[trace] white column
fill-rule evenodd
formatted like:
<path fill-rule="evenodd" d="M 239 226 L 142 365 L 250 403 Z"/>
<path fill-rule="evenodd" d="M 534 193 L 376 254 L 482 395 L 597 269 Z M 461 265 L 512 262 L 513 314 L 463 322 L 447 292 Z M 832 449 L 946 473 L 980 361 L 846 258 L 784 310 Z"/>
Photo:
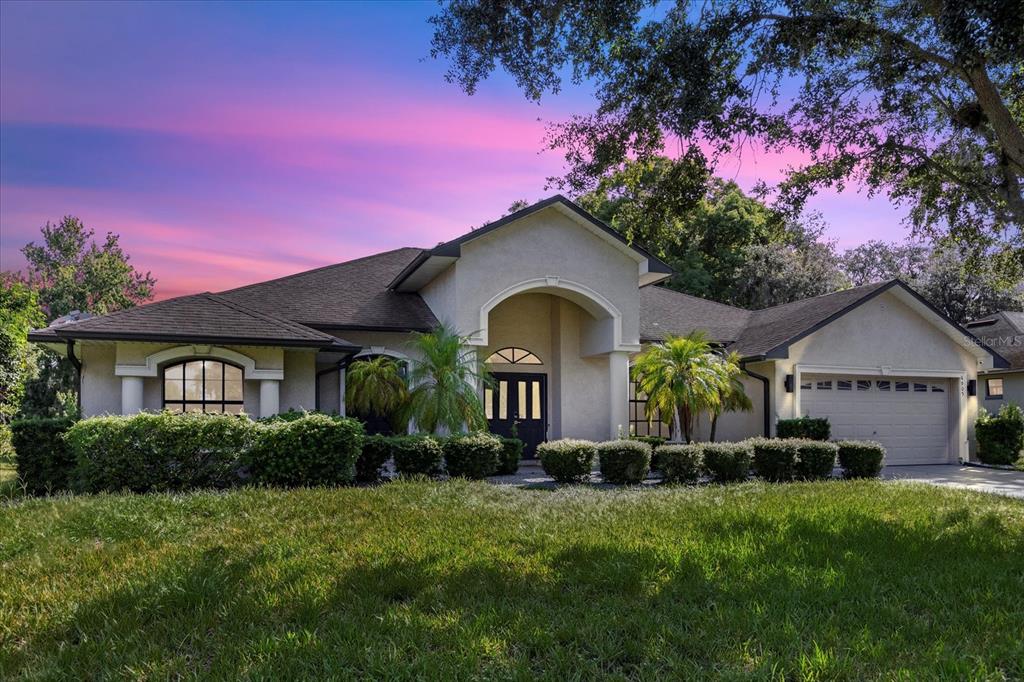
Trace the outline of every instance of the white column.
<path fill-rule="evenodd" d="M 279 413 L 279 381 L 274 379 L 264 379 L 260 381 L 259 417 L 263 418 L 271 416 Z"/>
<path fill-rule="evenodd" d="M 343 365 L 339 367 L 339 416 L 346 416 L 346 367 Z"/>
<path fill-rule="evenodd" d="M 614 351 L 609 354 L 610 418 L 610 430 L 609 434 L 611 439 L 618 438 L 619 433 L 628 434 L 629 430 L 628 394 L 629 388 L 629 353 L 625 351 Z"/>
<path fill-rule="evenodd" d="M 143 407 L 143 377 L 137 376 L 121 376 L 122 389 L 121 404 L 121 414 L 126 415 L 136 414 L 142 411 Z"/>

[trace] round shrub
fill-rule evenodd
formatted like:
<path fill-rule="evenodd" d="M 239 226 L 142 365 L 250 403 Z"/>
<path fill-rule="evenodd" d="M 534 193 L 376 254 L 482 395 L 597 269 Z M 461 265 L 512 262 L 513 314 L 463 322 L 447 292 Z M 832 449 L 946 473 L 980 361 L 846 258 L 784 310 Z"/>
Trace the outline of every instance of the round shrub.
<path fill-rule="evenodd" d="M 778 420 L 776 424 L 776 433 L 778 438 L 800 438 L 813 440 L 826 441 L 832 436 L 828 418 L 815 418 L 806 416 L 804 417 Z"/>
<path fill-rule="evenodd" d="M 975 424 L 978 459 L 984 464 L 1011 465 L 1024 455 L 1024 413 L 1019 406 L 1008 402 L 999 410 L 998 414 L 994 416 L 984 411 L 980 412 Z"/>
<path fill-rule="evenodd" d="M 604 481 L 616 484 L 638 484 L 643 481 L 650 469 L 652 447 L 646 443 L 635 440 L 618 440 L 599 443 L 596 447 L 599 460 L 599 467 Z"/>
<path fill-rule="evenodd" d="M 684 483 L 689 484 L 696 483 L 700 477 L 702 465 L 701 446 L 694 444 L 667 444 L 657 448 L 655 452 L 662 474 L 662 481 L 666 483 Z"/>
<path fill-rule="evenodd" d="M 542 443 L 538 446 L 537 451 L 543 470 L 557 482 L 562 483 L 577 483 L 589 480 L 596 451 L 595 444 L 589 441 L 572 439 L 564 439 Z"/>
<path fill-rule="evenodd" d="M 299 418 L 266 423 L 257 425 L 256 443 L 250 455 L 253 477 L 259 483 L 278 486 L 306 486 L 346 484 L 355 481 L 355 466 L 363 446 L 363 427 L 357 420 L 312 413 Z"/>
<path fill-rule="evenodd" d="M 818 480 L 830 477 L 834 469 L 839 447 L 835 443 L 809 440 L 801 440 L 796 442 L 797 450 L 797 457 L 795 471 L 797 477 L 804 480 Z"/>
<path fill-rule="evenodd" d="M 10 428 L 11 441 L 15 454 L 14 460 L 19 478 L 30 494 L 42 494 L 68 489 L 72 472 L 75 466 L 75 456 L 64 440 L 64 435 L 74 422 L 71 418 L 34 418 L 14 421 Z"/>
<path fill-rule="evenodd" d="M 401 476 L 436 476 L 443 472 L 443 450 L 441 444 L 436 438 L 426 435 L 414 435 L 410 436 L 398 436 L 388 437 L 396 470 Z"/>
<path fill-rule="evenodd" d="M 388 437 L 381 435 L 370 435 L 364 437 L 361 452 L 356 462 L 355 475 L 355 480 L 360 483 L 375 483 L 382 477 L 382 470 L 387 461 L 391 458 L 391 446 Z"/>
<path fill-rule="evenodd" d="M 749 473 L 752 459 L 751 446 L 745 443 L 706 443 L 700 445 L 704 471 L 716 482 L 723 483 L 747 480 Z"/>
<path fill-rule="evenodd" d="M 503 448 L 501 440 L 490 433 L 478 432 L 479 433 L 454 435 L 445 440 L 443 448 L 446 469 L 450 476 L 472 479 L 482 479 L 495 473 L 498 467 Z"/>
<path fill-rule="evenodd" d="M 514 475 L 518 470 L 523 453 L 525 445 L 519 438 L 501 437 L 502 450 L 496 475 Z"/>
<path fill-rule="evenodd" d="M 792 480 L 795 474 L 797 458 L 798 441 L 791 439 L 752 438 L 746 441 L 752 447 L 753 468 L 756 475 L 766 480 L 774 482 L 784 482 Z"/>
<path fill-rule="evenodd" d="M 839 464 L 843 471 L 843 476 L 848 479 L 861 478 L 874 478 L 880 476 L 886 451 L 884 447 L 879 443 L 871 441 L 840 441 L 837 443 L 838 449 L 838 458 Z"/>

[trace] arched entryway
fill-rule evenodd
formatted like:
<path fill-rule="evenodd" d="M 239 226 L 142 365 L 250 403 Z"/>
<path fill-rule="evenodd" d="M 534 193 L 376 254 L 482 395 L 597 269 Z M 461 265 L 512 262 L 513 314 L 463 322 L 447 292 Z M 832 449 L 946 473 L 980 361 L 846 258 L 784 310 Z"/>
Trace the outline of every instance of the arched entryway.
<path fill-rule="evenodd" d="M 537 446 L 546 439 L 548 428 L 548 383 L 543 362 L 537 354 L 525 348 L 509 346 L 494 351 L 486 358 L 485 363 L 491 378 L 490 384 L 484 389 L 484 405 L 490 431 L 501 436 L 518 438 L 524 442 L 524 457 L 531 458 L 535 456 Z"/>

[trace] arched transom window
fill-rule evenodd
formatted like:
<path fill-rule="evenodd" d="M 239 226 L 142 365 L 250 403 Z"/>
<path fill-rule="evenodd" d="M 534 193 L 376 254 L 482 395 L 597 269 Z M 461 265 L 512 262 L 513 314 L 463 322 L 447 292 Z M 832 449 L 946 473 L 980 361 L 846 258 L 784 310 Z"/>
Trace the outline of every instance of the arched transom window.
<path fill-rule="evenodd" d="M 487 358 L 486 362 L 492 364 L 510 364 L 543 365 L 542 361 L 533 353 L 522 348 L 514 347 L 509 347 L 500 349 Z"/>
<path fill-rule="evenodd" d="M 244 404 L 243 395 L 244 384 L 242 368 L 218 360 L 191 360 L 166 366 L 163 371 L 163 408 L 173 412 L 196 412 L 237 414 L 242 412 Z"/>

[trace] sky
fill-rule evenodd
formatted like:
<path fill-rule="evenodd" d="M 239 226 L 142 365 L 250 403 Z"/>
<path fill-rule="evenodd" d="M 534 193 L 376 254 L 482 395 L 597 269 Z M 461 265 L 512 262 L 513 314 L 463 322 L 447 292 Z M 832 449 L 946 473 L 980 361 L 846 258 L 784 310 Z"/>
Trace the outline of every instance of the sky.
<path fill-rule="evenodd" d="M 472 98 L 444 79 L 446 63 L 429 58 L 433 2 L 317 3 L 0 3 L 0 270 L 24 268 L 20 248 L 39 237 L 41 226 L 71 213 L 98 234 L 117 233 L 134 266 L 157 277 L 157 299 L 203 291 L 217 291 L 404 246 L 430 247 L 498 217 L 517 199 L 536 201 L 554 193 L 545 180 L 565 170 L 560 154 L 544 150 L 544 124 L 594 109 L 594 98 L 586 83 L 535 104 L 526 100 L 508 75 L 496 72 Z M 819 195 L 810 203 L 829 223 L 828 236 L 845 249 L 872 239 L 903 240 L 902 211 L 881 198 L 849 191 Z M 718 173 L 749 189 L 759 180 L 777 181 L 793 156 L 747 154 L 719 161 Z"/>

